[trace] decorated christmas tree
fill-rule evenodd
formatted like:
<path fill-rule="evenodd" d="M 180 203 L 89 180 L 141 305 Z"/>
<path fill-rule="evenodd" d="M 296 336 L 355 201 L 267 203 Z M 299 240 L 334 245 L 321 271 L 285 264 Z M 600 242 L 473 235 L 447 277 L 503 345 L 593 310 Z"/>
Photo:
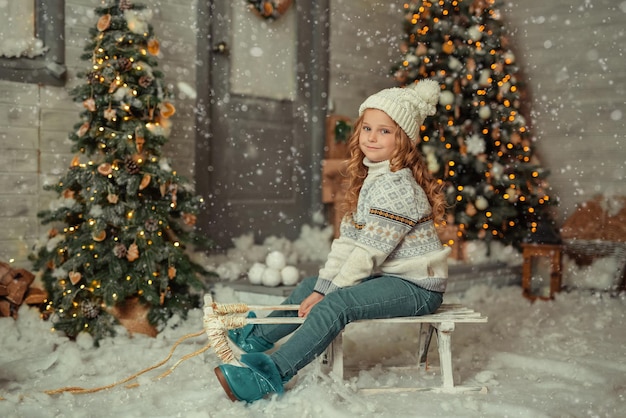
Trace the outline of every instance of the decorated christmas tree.
<path fill-rule="evenodd" d="M 110 4 L 94 9 L 99 18 L 81 59 L 88 62 L 87 71 L 78 77 L 84 81 L 71 91 L 72 98 L 84 107 L 70 136 L 75 154 L 68 170 L 57 183 L 45 187 L 59 194 L 51 209 L 39 213 L 43 224 L 51 224 L 48 240 L 35 256 L 35 268 L 40 271 L 48 295 L 43 315 L 51 318 L 55 328 L 72 337 L 83 331 L 92 334 L 96 342 L 104 336 L 114 335 L 119 312 L 130 309 L 131 314 L 138 315 L 142 310 L 155 331 L 175 313 L 184 317 L 189 309 L 200 304 L 196 289 L 203 287 L 199 276 L 204 270 L 190 260 L 184 249 L 190 245 L 208 244 L 193 233 L 196 215 L 202 203 L 186 180 L 176 173 L 161 152 L 171 128 L 170 117 L 176 112 L 163 82 L 163 74 L 157 70 L 158 41 L 149 22 L 150 12 L 145 7 L 126 0 L 111 0 Z"/>
<path fill-rule="evenodd" d="M 403 60 L 393 67 L 393 75 L 402 86 L 427 77 L 438 81 L 443 88 L 437 114 L 427 119 L 422 129 L 421 149 L 431 172 L 449 184 L 446 193 L 450 208 L 449 224 L 455 226 L 457 239 L 471 239 L 498 240 L 506 244 L 518 244 L 524 240 L 533 240 L 539 228 L 551 223 L 550 205 L 556 202 L 547 193 L 547 170 L 543 169 L 534 151 L 534 138 L 524 113 L 524 88 L 496 0 L 414 0 L 405 3 L 406 17 L 406 36 L 401 45 Z"/>

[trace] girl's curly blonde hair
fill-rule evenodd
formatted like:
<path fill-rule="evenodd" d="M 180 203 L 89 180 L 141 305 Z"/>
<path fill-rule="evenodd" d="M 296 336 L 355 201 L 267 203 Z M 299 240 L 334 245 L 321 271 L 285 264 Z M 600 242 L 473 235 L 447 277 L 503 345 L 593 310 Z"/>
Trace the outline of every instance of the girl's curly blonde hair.
<path fill-rule="evenodd" d="M 446 206 L 446 201 L 443 191 L 444 183 L 440 180 L 434 178 L 427 168 L 420 152 L 414 142 L 409 139 L 405 132 L 396 125 L 395 136 L 395 148 L 390 161 L 391 171 L 394 172 L 404 168 L 409 168 L 418 185 L 422 187 L 426 194 L 431 205 L 435 223 L 439 224 L 444 221 Z M 364 155 L 359 146 L 359 136 L 363 123 L 363 114 L 355 122 L 353 132 L 349 138 L 348 145 L 350 154 L 347 167 L 348 187 L 342 209 L 345 214 L 353 215 L 356 211 L 358 197 L 367 173 L 367 168 L 363 163 Z"/>

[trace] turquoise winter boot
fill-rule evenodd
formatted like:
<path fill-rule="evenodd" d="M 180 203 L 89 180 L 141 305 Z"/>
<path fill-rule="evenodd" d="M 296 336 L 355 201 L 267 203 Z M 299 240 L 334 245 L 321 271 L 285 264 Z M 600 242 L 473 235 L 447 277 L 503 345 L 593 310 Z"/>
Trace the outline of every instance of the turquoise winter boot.
<path fill-rule="evenodd" d="M 269 356 L 263 353 L 252 353 L 242 355 L 241 362 L 249 367 L 240 367 L 227 364 L 220 365 L 214 369 L 216 376 L 229 398 L 233 401 L 245 401 L 249 403 L 253 402 L 262 398 L 269 394 L 274 393 L 282 394 L 284 392 L 283 381 L 275 364 Z"/>
<path fill-rule="evenodd" d="M 228 331 L 228 337 L 231 342 L 246 353 L 264 352 L 271 349 L 275 345 L 259 337 L 255 336 L 251 334 L 255 324 L 249 324 L 241 328 L 233 329 Z M 247 316 L 249 318 L 256 318 L 256 316 L 253 312 L 249 312 Z M 231 345 L 231 349 L 236 348 Z"/>

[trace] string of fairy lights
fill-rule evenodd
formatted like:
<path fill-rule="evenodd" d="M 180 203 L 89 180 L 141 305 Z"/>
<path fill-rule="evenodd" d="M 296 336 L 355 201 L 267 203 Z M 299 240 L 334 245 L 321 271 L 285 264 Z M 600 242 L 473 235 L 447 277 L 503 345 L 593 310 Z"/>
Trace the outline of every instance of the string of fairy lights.
<path fill-rule="evenodd" d="M 69 336 L 83 330 L 97 333 L 96 338 L 100 338 L 110 331 L 111 319 L 103 314 L 111 307 L 131 296 L 137 296 L 157 309 L 157 315 L 161 315 L 168 302 L 183 304 L 190 295 L 171 295 L 179 289 L 185 289 L 188 284 L 198 284 L 194 275 L 197 269 L 184 254 L 180 234 L 187 234 L 196 222 L 196 213 L 204 201 L 185 186 L 185 182 L 161 155 L 160 147 L 167 142 L 171 123 L 169 118 L 177 112 L 161 82 L 162 74 L 155 69 L 160 46 L 139 8 L 121 0 L 117 5 L 96 9 L 100 16 L 95 29 L 90 30 L 94 37 L 82 58 L 91 62 L 84 75 L 85 83 L 75 87 L 71 93 L 75 101 L 82 102 L 81 120 L 70 135 L 75 155 L 66 174 L 55 185 L 48 187 L 60 193 L 61 208 L 46 211 L 41 215 L 45 222 L 65 223 L 63 229 L 50 229 L 48 246 L 39 253 L 39 264 L 44 266 L 43 279 L 49 294 L 42 312 L 43 317 L 56 315 L 55 329 L 63 325 Z M 183 225 L 174 227 L 178 217 Z M 92 329 L 101 326 L 109 329 Z"/>
<path fill-rule="evenodd" d="M 554 203 L 547 192 L 546 178 L 549 172 L 542 168 L 533 149 L 533 138 L 522 113 L 523 93 L 515 55 L 509 47 L 510 41 L 496 0 L 415 0 L 404 3 L 406 36 L 400 47 L 403 57 L 393 69 L 394 78 L 402 85 L 424 78 L 431 78 L 440 82 L 442 92 L 437 115 L 427 119 L 421 128 L 422 136 L 421 148 L 431 171 L 448 185 L 446 192 L 449 204 L 454 205 L 447 222 L 456 228 L 456 240 L 494 238 L 510 243 L 520 243 L 523 236 L 535 233 L 540 222 L 548 217 L 547 206 Z M 451 238 L 449 244 L 454 244 L 455 239 Z"/>

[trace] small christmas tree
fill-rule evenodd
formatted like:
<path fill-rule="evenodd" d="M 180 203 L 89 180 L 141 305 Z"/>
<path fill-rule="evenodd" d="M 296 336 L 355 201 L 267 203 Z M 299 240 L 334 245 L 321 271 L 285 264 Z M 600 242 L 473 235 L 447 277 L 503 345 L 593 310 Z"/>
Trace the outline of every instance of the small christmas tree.
<path fill-rule="evenodd" d="M 448 201 L 452 206 L 450 221 L 457 227 L 457 237 L 464 239 L 496 239 L 505 243 L 517 245 L 526 239 L 532 239 L 540 224 L 551 223 L 549 204 L 556 203 L 547 193 L 547 170 L 543 169 L 533 151 L 533 138 L 522 112 L 523 97 L 522 82 L 495 0 L 414 0 L 406 3 L 406 37 L 400 48 L 405 57 L 393 69 L 394 78 L 403 85 L 428 77 L 438 81 L 443 87 L 437 114 L 427 119 L 422 129 L 421 149 L 431 171 L 449 185 L 447 192 Z"/>
<path fill-rule="evenodd" d="M 164 75 L 156 69 L 159 44 L 149 23 L 150 12 L 143 5 L 133 5 L 129 0 L 118 0 L 113 4 L 94 9 L 99 18 L 96 27 L 90 30 L 91 39 L 81 59 L 89 62 L 88 72 L 78 75 L 86 80 L 71 91 L 72 98 L 85 107 L 70 137 L 76 155 L 66 173 L 57 183 L 46 188 L 59 194 L 55 208 L 39 213 L 43 224 L 53 223 L 48 242 L 35 255 L 35 268 L 40 270 L 48 295 L 43 314 L 52 317 L 55 328 L 72 337 L 83 331 L 91 333 L 96 341 L 114 333 L 115 317 L 110 313 L 130 300 L 135 300 L 149 310 L 147 318 L 151 325 L 160 326 L 175 312 L 185 318 L 187 310 L 199 305 L 199 298 L 191 289 L 203 287 L 198 275 L 205 271 L 185 254 L 185 243 L 208 243 L 195 236 L 193 227 L 203 199 L 195 195 L 186 180 L 173 171 L 161 152 L 171 127 L 170 117 L 176 112 L 162 81 Z"/>

